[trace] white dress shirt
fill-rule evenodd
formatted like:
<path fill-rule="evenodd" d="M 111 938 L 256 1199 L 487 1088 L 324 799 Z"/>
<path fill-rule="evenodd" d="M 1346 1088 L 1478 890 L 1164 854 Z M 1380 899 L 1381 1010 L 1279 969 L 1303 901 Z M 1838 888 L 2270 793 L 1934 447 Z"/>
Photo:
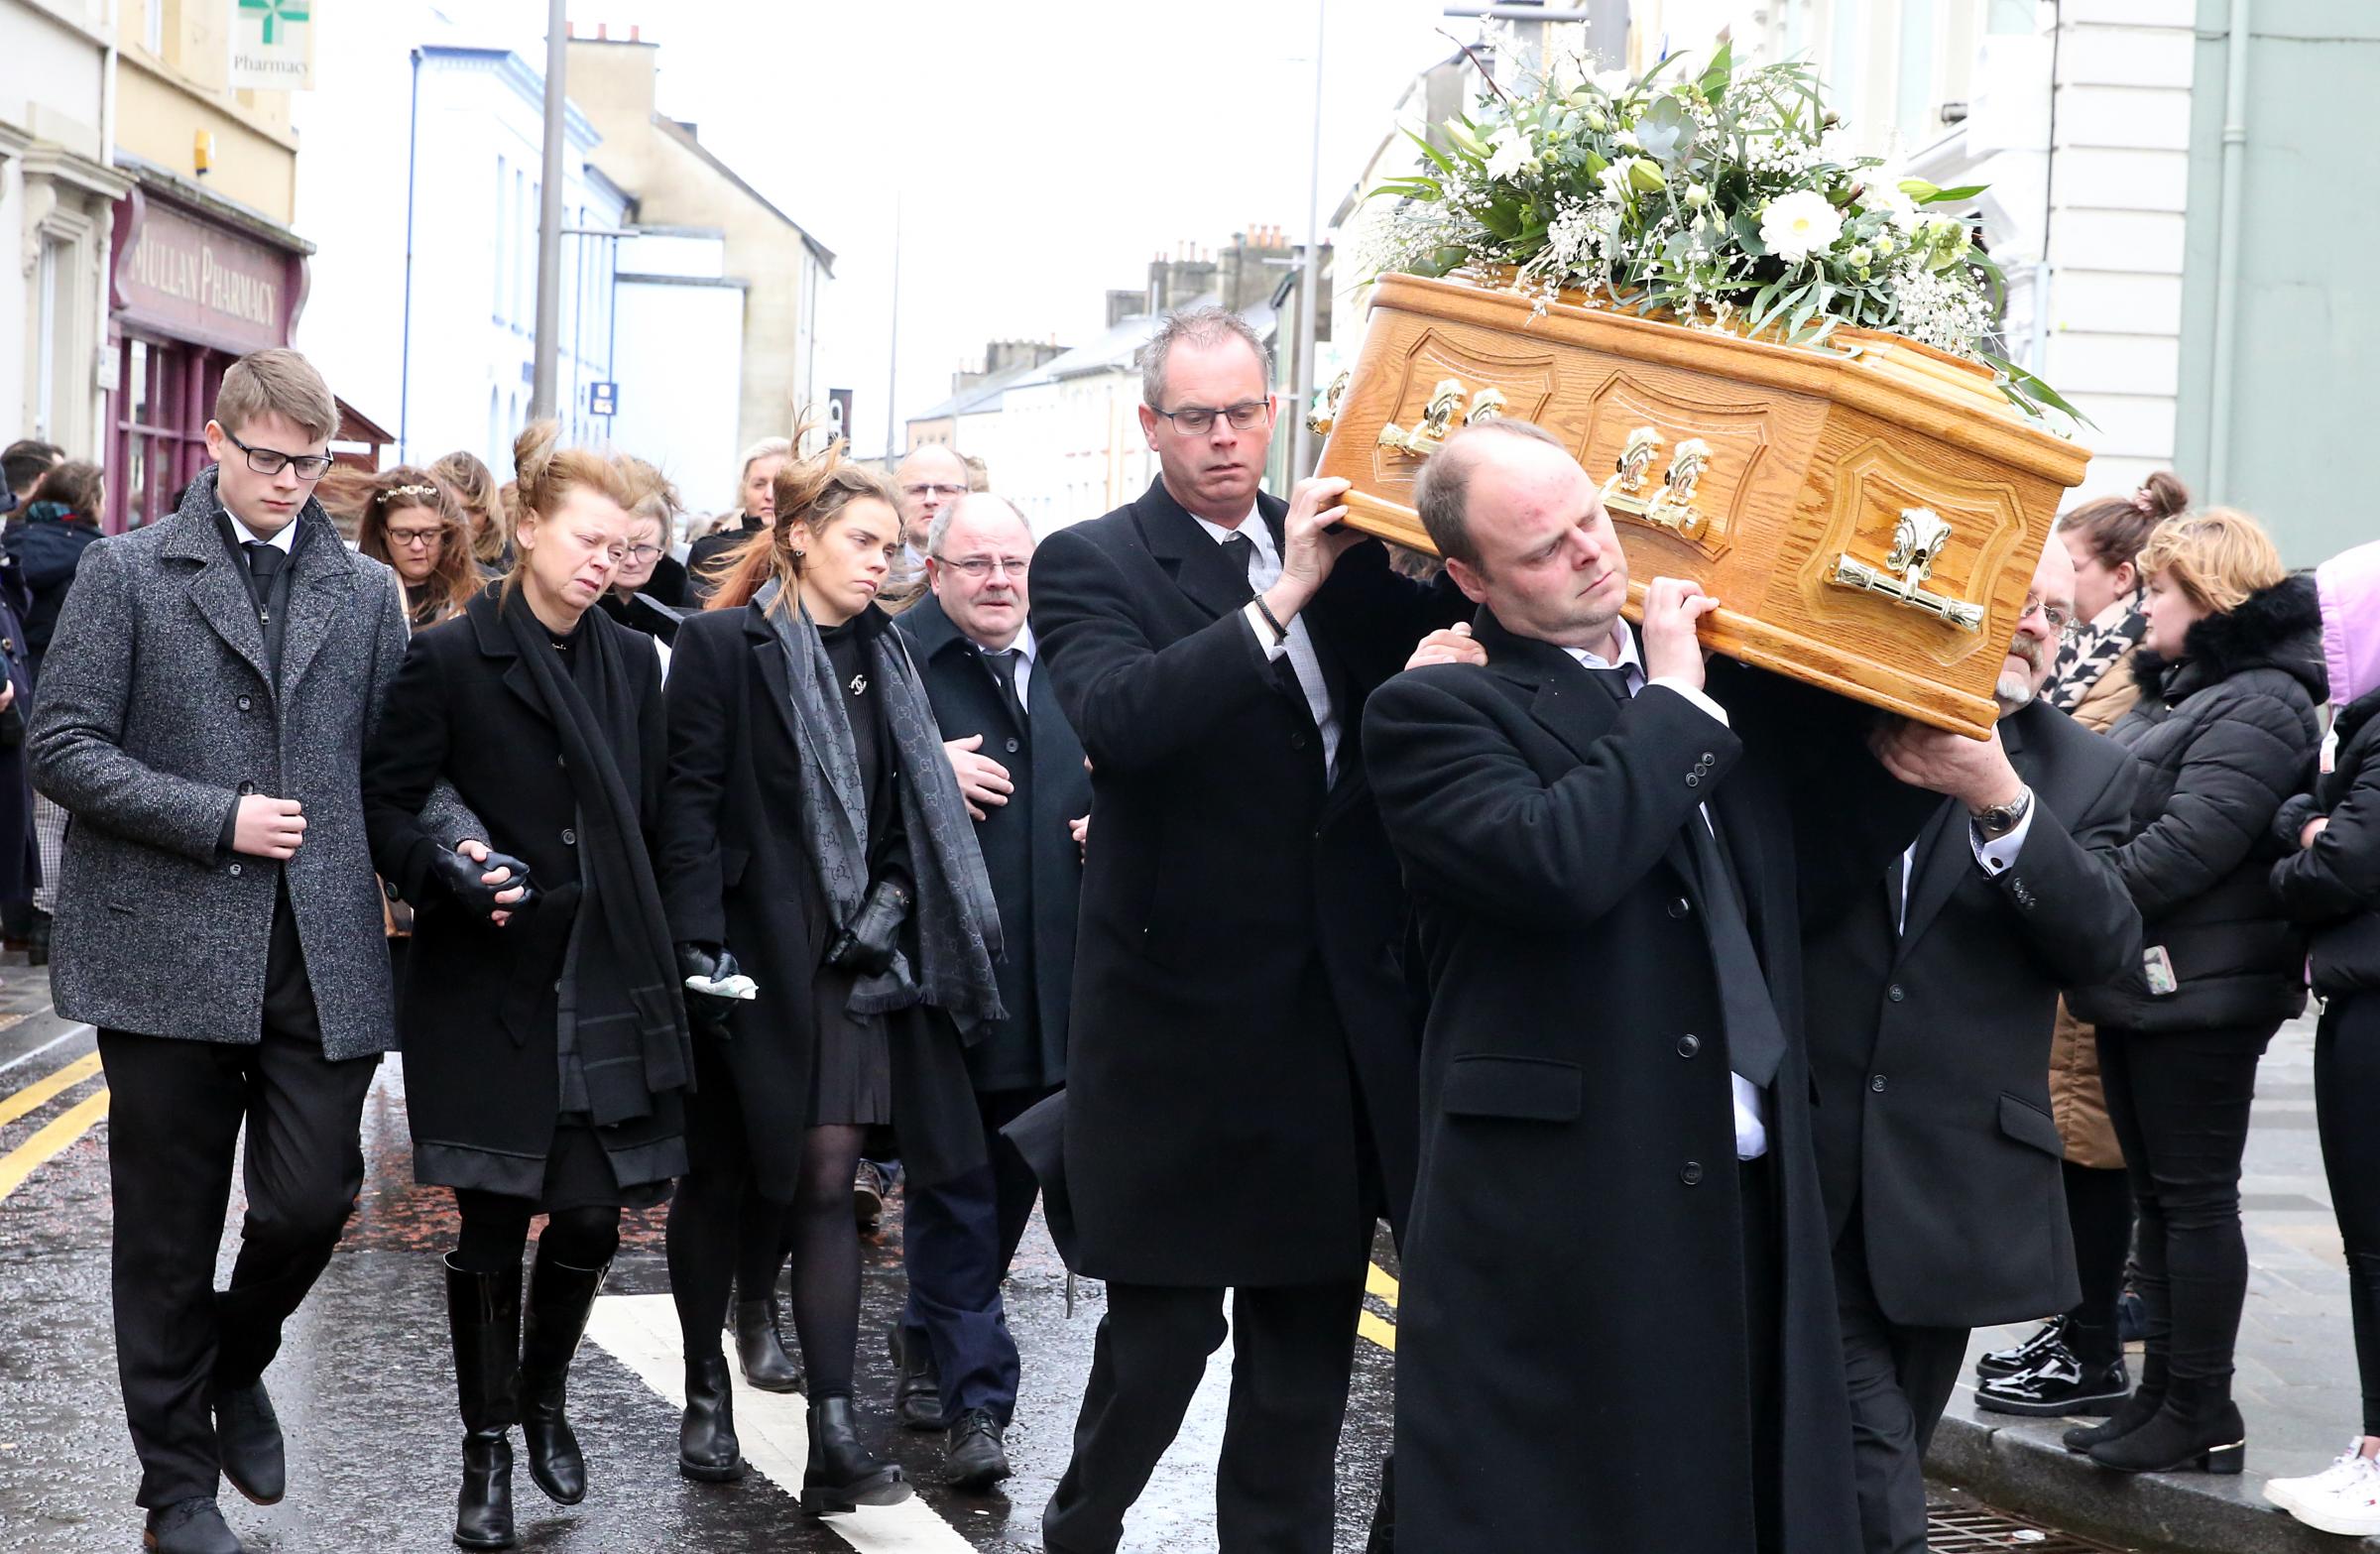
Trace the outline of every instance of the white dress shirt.
<path fill-rule="evenodd" d="M 1016 652 L 1016 706 L 1027 707 L 1032 706 L 1033 672 L 1033 656 L 1038 650 L 1033 645 L 1033 628 L 1029 623 L 1016 633 L 1016 640 L 1008 646 Z M 1002 653 L 1008 650 L 999 648 L 988 648 L 979 642 L 974 645 L 976 653 Z M 971 636 L 968 642 L 976 642 Z"/>
<path fill-rule="evenodd" d="M 295 518 L 270 537 L 258 535 L 225 507 L 224 512 L 233 530 L 235 539 L 244 544 L 250 542 L 264 542 L 282 550 L 285 555 L 293 553 L 294 540 L 299 525 Z"/>
<path fill-rule="evenodd" d="M 1649 684 L 1668 687 L 1726 727 L 1729 722 L 1724 709 L 1699 688 L 1669 675 L 1646 681 L 1634 634 L 1622 625 L 1613 632 L 1620 651 L 1616 661 L 1589 650 L 1572 648 L 1563 650 L 1589 669 L 1626 668 L 1632 671 L 1628 679 L 1631 697 Z M 1762 1098 L 1759 1089 L 1741 1075 L 1730 1071 L 1736 1155 L 1740 1161 L 1762 1157 L 1768 1150 Z M 1717 836 L 1706 805 L 1697 805 L 1704 823 Z"/>
<path fill-rule="evenodd" d="M 1301 613 L 1289 620 L 1286 641 L 1273 640 L 1268 630 L 1259 630 L 1252 619 L 1249 623 L 1252 637 L 1270 662 L 1287 654 L 1321 738 L 1327 781 L 1334 779 L 1342 730 L 1330 699 L 1322 666 Z M 1249 583 L 1259 596 L 1281 577 L 1283 566 L 1273 536 L 1253 504 L 1236 531 L 1191 514 L 1194 520 L 1220 545 L 1237 535 L 1246 535 L 1254 545 L 1254 557 L 1249 568 Z"/>

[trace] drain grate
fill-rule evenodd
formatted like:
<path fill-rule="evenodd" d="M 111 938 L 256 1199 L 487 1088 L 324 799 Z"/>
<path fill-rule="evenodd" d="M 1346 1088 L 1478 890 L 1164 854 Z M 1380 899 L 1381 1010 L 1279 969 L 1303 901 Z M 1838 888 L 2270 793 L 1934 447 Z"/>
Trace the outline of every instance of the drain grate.
<path fill-rule="evenodd" d="M 1954 1504 L 1937 1500 L 1929 1506 L 1929 1554 L 2003 1554 L 2013 1549 L 2029 1554 L 2114 1554 L 2112 1546 L 2050 1529 L 1998 1511 L 1963 1496 Z"/>

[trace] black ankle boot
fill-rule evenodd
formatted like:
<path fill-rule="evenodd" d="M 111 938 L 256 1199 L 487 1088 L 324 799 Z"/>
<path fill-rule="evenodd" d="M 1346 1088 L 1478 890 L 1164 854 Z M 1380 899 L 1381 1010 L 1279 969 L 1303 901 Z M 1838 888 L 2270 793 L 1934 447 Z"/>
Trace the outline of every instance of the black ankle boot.
<path fill-rule="evenodd" d="M 907 1499 L 913 1493 L 897 1465 L 883 1462 L 858 1441 L 849 1396 L 832 1396 L 812 1401 L 808 1410 L 808 1455 L 800 1496 L 801 1509 L 813 1515 L 852 1511 L 860 1505 L 889 1505 Z"/>
<path fill-rule="evenodd" d="M 463 1469 L 453 1540 L 460 1547 L 476 1550 L 506 1549 L 517 1543 L 511 1496 L 511 1453 L 508 1430 L 518 1419 L 519 1356 L 522 1280 L 519 1266 L 493 1275 L 459 1269 L 450 1255 L 446 1259 L 448 1310 L 460 1409 L 466 1432 L 463 1441 Z"/>
<path fill-rule="evenodd" d="M 2124 1473 L 2168 1472 L 2192 1469 L 2221 1475 L 2237 1475 L 2244 1469 L 2245 1423 L 2229 1396 L 2227 1378 L 2220 1382 L 2173 1382 L 2169 1387 L 2164 1406 L 2150 1420 L 2128 1434 L 2092 1447 L 2088 1457 L 2097 1466 Z"/>
<path fill-rule="evenodd" d="M 762 1299 L 737 1301 L 734 1313 L 737 1349 L 742 1372 L 748 1383 L 758 1389 L 774 1392 L 795 1392 L 800 1390 L 803 1376 L 783 1346 L 776 1301 L 773 1296 Z"/>
<path fill-rule="evenodd" d="M 2099 1446 L 2116 1440 L 2143 1427 L 2162 1410 L 2168 1386 L 2164 1358 L 2154 1354 L 2144 1356 L 2138 1384 L 2132 1395 L 2099 1424 L 2066 1429 L 2061 1440 L 2068 1451 L 2085 1456 Z"/>
<path fill-rule="evenodd" d="M 610 1263 L 591 1269 L 572 1267 L 548 1256 L 541 1243 L 533 1269 L 526 1312 L 521 1369 L 522 1425 L 532 1479 L 548 1498 L 563 1505 L 581 1502 L 587 1490 L 582 1452 L 565 1413 L 567 1375 Z"/>
<path fill-rule="evenodd" d="M 730 1377 L 723 1354 L 685 1362 L 685 1408 L 681 1419 L 680 1470 L 683 1477 L 704 1482 L 730 1482 L 742 1477 L 745 1470 L 733 1424 Z"/>

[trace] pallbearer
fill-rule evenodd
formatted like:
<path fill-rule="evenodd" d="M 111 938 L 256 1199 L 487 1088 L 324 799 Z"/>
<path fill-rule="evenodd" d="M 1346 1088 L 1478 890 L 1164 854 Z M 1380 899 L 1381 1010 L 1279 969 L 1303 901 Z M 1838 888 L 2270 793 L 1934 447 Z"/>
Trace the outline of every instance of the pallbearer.
<path fill-rule="evenodd" d="M 557 449 L 550 419 L 524 431 L 516 451 L 521 502 L 513 572 L 472 597 L 462 616 L 416 635 L 368 755 L 364 795 L 376 863 L 417 910 L 402 1013 L 416 1179 L 454 1188 L 462 1235 L 446 1260 L 449 1321 L 465 1435 L 455 1542 L 474 1550 L 513 1546 L 509 1427 L 522 1424 L 533 1480 L 551 1500 L 572 1505 L 586 1494 L 586 1467 L 564 1409 L 567 1370 L 616 1248 L 621 1208 L 658 1203 L 685 1164 L 681 1092 L 692 1070 L 674 956 L 647 847 L 657 826 L 666 743 L 658 661 L 651 642 L 594 608 L 623 562 L 646 478 L 627 461 L 581 449 Z M 495 854 L 472 862 L 440 846 L 414 814 L 441 777 L 484 819 Z M 546 1216 L 524 1308 L 522 1258 L 532 1218 Z"/>

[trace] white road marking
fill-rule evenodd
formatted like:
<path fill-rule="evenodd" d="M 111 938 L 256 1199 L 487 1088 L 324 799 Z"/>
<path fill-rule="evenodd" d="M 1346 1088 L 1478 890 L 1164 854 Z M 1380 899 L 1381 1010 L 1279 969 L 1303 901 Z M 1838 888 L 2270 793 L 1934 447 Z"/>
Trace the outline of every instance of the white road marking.
<path fill-rule="evenodd" d="M 674 1305 L 668 1295 L 601 1296 L 589 1321 L 588 1336 L 677 1408 L 684 1405 L 682 1345 Z M 749 1465 L 791 1494 L 798 1494 L 807 1455 L 806 1402 L 802 1395 L 771 1393 L 747 1387 L 731 1359 L 734 1418 L 742 1452 Z M 916 1494 L 895 1506 L 865 1506 L 853 1513 L 817 1519 L 861 1554 L 973 1554 L 973 1546 Z"/>

